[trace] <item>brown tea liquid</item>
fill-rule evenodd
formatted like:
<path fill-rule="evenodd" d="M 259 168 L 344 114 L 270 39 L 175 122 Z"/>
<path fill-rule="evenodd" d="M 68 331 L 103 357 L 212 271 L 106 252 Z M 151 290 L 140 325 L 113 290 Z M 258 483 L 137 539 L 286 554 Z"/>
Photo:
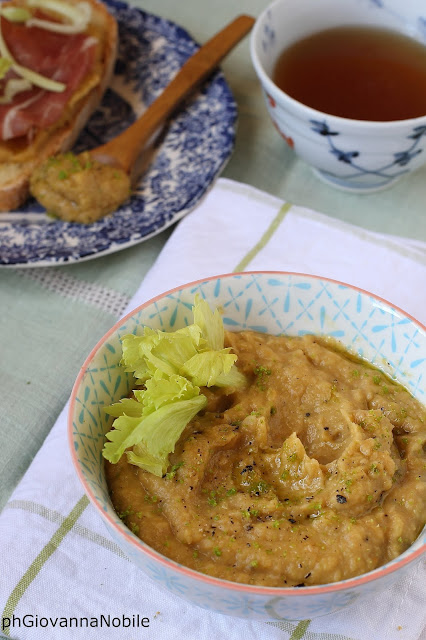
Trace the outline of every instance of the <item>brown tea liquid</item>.
<path fill-rule="evenodd" d="M 273 76 L 274 83 L 292 97 L 305 104 L 328 114 L 361 120 L 387 121 L 411 118 L 426 115 L 426 46 L 400 33 L 385 29 L 361 26 L 357 27 L 337 27 L 316 33 L 296 42 L 283 52 L 277 62 Z"/>

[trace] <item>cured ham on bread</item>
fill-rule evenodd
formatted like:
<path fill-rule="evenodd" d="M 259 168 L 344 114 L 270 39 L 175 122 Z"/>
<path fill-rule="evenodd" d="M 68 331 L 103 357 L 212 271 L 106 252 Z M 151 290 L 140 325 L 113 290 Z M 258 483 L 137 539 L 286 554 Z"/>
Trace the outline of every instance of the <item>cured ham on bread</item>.
<path fill-rule="evenodd" d="M 117 49 L 117 24 L 103 4 L 97 0 L 20 0 L 0 5 L 0 211 L 14 209 L 25 201 L 29 193 L 29 179 L 35 168 L 52 155 L 68 150 L 101 100 L 112 74 Z"/>
<path fill-rule="evenodd" d="M 0 105 L 0 140 L 7 140 L 24 135 L 30 138 L 34 129 L 48 127 L 54 124 L 60 116 L 63 108 L 94 65 L 96 41 L 92 36 L 81 34 L 65 35 L 47 31 L 39 27 L 28 28 L 21 24 L 2 19 L 2 31 L 5 42 L 14 59 L 22 65 L 33 69 L 42 75 L 63 83 L 66 87 L 60 92 L 52 92 L 33 85 L 27 90 L 18 93 L 12 103 Z M 2 80 L 3 88 L 7 83 L 7 76 Z M 16 73 L 9 71 L 7 75 L 16 77 Z"/>

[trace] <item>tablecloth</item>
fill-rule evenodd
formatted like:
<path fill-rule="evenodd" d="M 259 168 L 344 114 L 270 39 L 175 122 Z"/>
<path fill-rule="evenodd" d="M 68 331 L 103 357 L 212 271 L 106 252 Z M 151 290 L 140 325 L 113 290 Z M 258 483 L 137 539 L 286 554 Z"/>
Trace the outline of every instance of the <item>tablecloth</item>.
<path fill-rule="evenodd" d="M 84 495 L 73 470 L 66 447 L 66 407 L 0 516 L 0 623 L 6 636 L 17 640 L 98 638 L 127 640 L 145 638 L 164 640 L 179 637 L 201 640 L 225 637 L 235 640 L 249 637 L 258 640 L 418 640 L 425 637 L 426 566 L 421 562 L 401 581 L 364 605 L 358 604 L 335 615 L 298 622 L 278 621 L 270 623 L 228 617 L 203 610 L 162 589 L 129 562 L 109 536 L 100 519 Z M 290 205 L 250 187 L 227 180 L 220 180 L 198 208 L 180 222 L 128 306 L 128 310 L 166 289 L 198 278 L 229 271 L 265 269 L 300 271 L 338 279 L 369 290 L 404 308 L 422 322 L 426 321 L 426 302 L 421 294 L 426 274 L 426 251 L 422 244 L 385 237 L 343 224 L 313 211 Z M 117 627 L 100 626 L 103 615 L 106 620 L 116 620 Z M 85 620 L 94 622 L 88 628 Z"/>
<path fill-rule="evenodd" d="M 154 238 L 118 253 L 78 264 L 50 268 L 0 269 L 0 510 L 25 471 L 57 417 L 69 394 L 80 364 L 85 355 L 122 311 L 169 237 L 169 230 Z M 426 241 L 426 218 L 424 214 L 426 187 L 426 167 L 403 179 L 389 190 L 365 196 L 338 191 L 320 182 L 311 171 L 278 136 L 268 117 L 258 81 L 250 61 L 248 37 L 223 61 L 222 68 L 237 101 L 239 114 L 235 150 L 223 172 L 225 177 L 246 183 L 286 200 L 321 211 L 337 220 L 348 222 L 378 232 L 384 232 Z M 199 42 L 205 41 L 238 13 L 246 13 L 256 16 L 265 8 L 265 0 L 240 0 L 237 6 L 227 0 L 186 0 L 180 3 L 169 0 L 131 0 L 131 4 L 180 24 Z"/>

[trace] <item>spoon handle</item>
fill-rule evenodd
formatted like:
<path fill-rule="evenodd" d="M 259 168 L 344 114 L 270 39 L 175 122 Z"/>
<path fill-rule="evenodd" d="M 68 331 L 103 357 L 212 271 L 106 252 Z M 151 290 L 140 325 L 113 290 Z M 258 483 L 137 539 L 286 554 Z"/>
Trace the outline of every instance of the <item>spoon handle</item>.
<path fill-rule="evenodd" d="M 227 54 L 251 29 L 255 21 L 252 17 L 245 15 L 240 15 L 203 45 L 199 50 L 186 61 L 178 73 L 138 120 L 121 134 L 107 143 L 92 151 L 91 155 L 104 162 L 114 164 L 118 163 L 125 171 L 129 172 L 139 155 L 143 146 L 158 128 L 171 114 L 175 110 L 176 106 L 188 96 L 194 88 L 204 80 Z"/>

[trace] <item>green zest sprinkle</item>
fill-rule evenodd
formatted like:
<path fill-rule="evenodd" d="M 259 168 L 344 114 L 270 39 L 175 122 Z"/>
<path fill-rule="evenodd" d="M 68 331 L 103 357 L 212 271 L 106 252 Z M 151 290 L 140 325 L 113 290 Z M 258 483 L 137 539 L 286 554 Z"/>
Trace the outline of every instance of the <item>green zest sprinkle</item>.
<path fill-rule="evenodd" d="M 213 550 L 215 555 L 218 557 L 220 557 L 222 554 L 221 550 L 217 547 L 216 546 Z"/>
<path fill-rule="evenodd" d="M 71 163 L 73 172 L 78 172 L 81 168 L 79 160 L 75 154 L 71 152 L 67 152 L 64 157 Z"/>
<path fill-rule="evenodd" d="M 198 552 L 196 549 L 195 552 L 194 550 L 192 556 L 194 559 L 198 558 L 199 553 Z"/>
<path fill-rule="evenodd" d="M 378 385 L 378 383 L 379 385 L 381 380 L 380 376 L 375 375 L 374 377 L 373 375 L 373 383 Z"/>
<path fill-rule="evenodd" d="M 165 474 L 165 478 L 168 480 L 169 480 L 175 477 L 177 471 L 184 463 L 184 461 L 182 461 L 172 466 L 171 470 Z"/>
<path fill-rule="evenodd" d="M 124 519 L 129 516 L 133 515 L 134 513 L 130 506 L 124 511 L 122 512 L 117 514 L 119 518 L 123 520 Z"/>
<path fill-rule="evenodd" d="M 254 370 L 255 375 L 258 376 L 262 376 L 267 375 L 267 376 L 271 375 L 272 371 L 269 369 L 263 366 L 258 365 Z"/>
<path fill-rule="evenodd" d="M 147 502 L 156 503 L 158 500 L 158 496 L 154 495 L 154 496 L 145 495 L 144 497 L 144 501 Z"/>
<path fill-rule="evenodd" d="M 62 170 L 60 170 L 58 174 L 58 178 L 61 180 L 63 180 L 67 178 L 68 177 L 68 173 L 66 171 Z"/>
<path fill-rule="evenodd" d="M 237 491 L 236 490 L 235 488 L 230 488 L 232 489 L 227 490 L 226 495 L 227 496 L 229 497 L 235 495 Z"/>
<path fill-rule="evenodd" d="M 397 542 L 401 544 L 403 543 L 403 540 L 401 536 L 399 538 L 398 536 Z"/>
<path fill-rule="evenodd" d="M 55 166 L 56 166 L 59 164 L 59 160 L 57 156 L 51 156 L 48 158 L 47 165 L 48 167 Z"/>
<path fill-rule="evenodd" d="M 257 482 L 256 482 L 250 486 L 250 493 L 254 494 L 258 496 L 259 494 L 268 492 L 269 488 L 269 486 L 266 482 L 261 479 Z"/>
<path fill-rule="evenodd" d="M 270 376 L 272 372 L 271 370 L 261 365 L 257 365 L 254 369 L 254 373 L 257 377 L 257 381 L 256 383 L 258 387 L 262 390 L 265 390 L 265 376 Z"/>
<path fill-rule="evenodd" d="M 373 496 L 370 494 L 366 496 L 367 501 L 370 502 L 373 500 Z"/>
<path fill-rule="evenodd" d="M 217 502 L 214 497 L 209 497 L 208 500 L 207 499 L 209 505 L 215 507 L 213 506 L 217 506 Z"/>

